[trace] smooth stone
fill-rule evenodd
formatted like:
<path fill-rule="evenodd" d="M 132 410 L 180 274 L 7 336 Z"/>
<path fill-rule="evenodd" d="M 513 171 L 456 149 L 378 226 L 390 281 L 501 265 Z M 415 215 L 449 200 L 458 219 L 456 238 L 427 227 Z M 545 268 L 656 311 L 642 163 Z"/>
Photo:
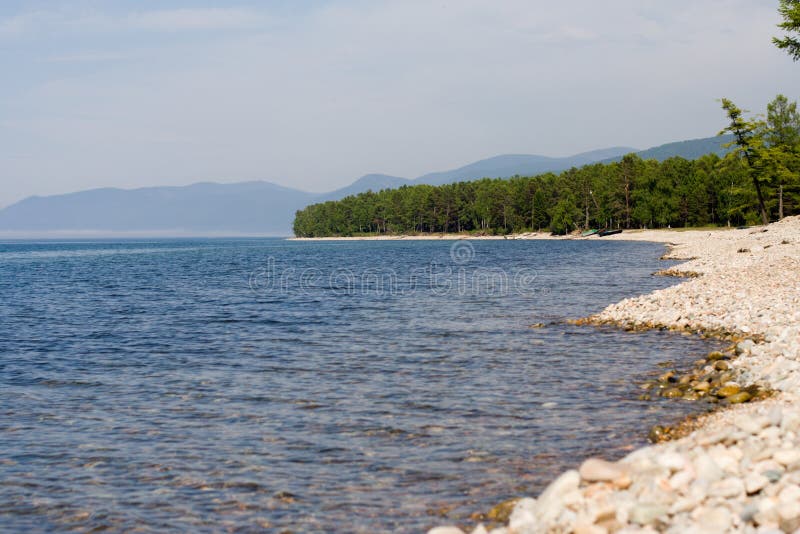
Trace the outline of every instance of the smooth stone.
<path fill-rule="evenodd" d="M 671 505 L 670 510 L 670 514 L 678 514 L 686 512 L 696 508 L 700 504 L 701 500 L 697 498 L 691 497 L 684 497 L 678 499 Z"/>
<path fill-rule="evenodd" d="M 681 385 L 686 385 L 690 383 L 695 379 L 695 375 L 683 375 L 677 382 Z"/>
<path fill-rule="evenodd" d="M 796 412 L 786 412 L 783 416 L 781 423 L 781 427 L 783 430 L 796 432 L 800 430 L 800 413 Z"/>
<path fill-rule="evenodd" d="M 769 426 L 762 431 L 759 435 L 760 438 L 767 441 L 771 441 L 775 440 L 780 441 L 781 431 L 779 427 L 775 426 Z"/>
<path fill-rule="evenodd" d="M 754 515 L 753 519 L 757 524 L 761 525 L 774 524 L 776 527 L 780 519 L 777 510 L 777 506 L 769 499 L 765 498 L 758 501 L 758 512 Z"/>
<path fill-rule="evenodd" d="M 579 473 L 582 479 L 588 482 L 613 482 L 627 476 L 627 470 L 623 467 L 616 463 L 609 462 L 598 458 L 590 458 L 583 462 L 579 469 Z"/>
<path fill-rule="evenodd" d="M 686 460 L 681 454 L 673 452 L 666 452 L 657 456 L 656 463 L 662 467 L 669 469 L 673 471 L 678 471 L 684 468 L 686 464 Z"/>
<path fill-rule="evenodd" d="M 683 392 L 678 388 L 669 388 L 665 390 L 664 390 L 662 394 L 662 397 L 667 398 L 678 398 L 683 396 Z"/>
<path fill-rule="evenodd" d="M 661 382 L 672 382 L 674 381 L 675 373 L 674 371 L 668 371 L 660 376 L 658 379 Z"/>
<path fill-rule="evenodd" d="M 748 522 L 753 521 L 755 517 L 759 510 L 758 505 L 754 502 L 750 502 L 743 508 L 740 514 L 741 521 Z"/>
<path fill-rule="evenodd" d="M 537 522 L 536 515 L 536 500 L 529 498 L 522 498 L 515 505 L 508 521 L 509 527 L 512 531 L 524 531 L 526 528 L 535 526 Z"/>
<path fill-rule="evenodd" d="M 495 506 L 488 512 L 487 517 L 490 520 L 502 523 L 506 523 L 515 508 L 520 501 L 520 498 L 514 498 L 503 502 Z"/>
<path fill-rule="evenodd" d="M 674 474 L 669 480 L 670 487 L 675 490 L 682 490 L 688 487 L 688 486 L 694 479 L 694 474 L 688 470 L 681 470 Z"/>
<path fill-rule="evenodd" d="M 745 477 L 745 490 L 748 495 L 752 495 L 758 493 L 763 489 L 770 483 L 770 479 L 763 474 L 755 473 L 751 473 Z"/>
<path fill-rule="evenodd" d="M 714 363 L 714 369 L 718 371 L 726 371 L 730 368 L 729 367 L 728 363 L 724 361 L 718 361 Z"/>
<path fill-rule="evenodd" d="M 778 495 L 778 500 L 782 503 L 794 503 L 800 505 L 800 486 L 796 485 L 786 486 Z"/>
<path fill-rule="evenodd" d="M 786 533 L 793 533 L 797 534 L 798 531 L 800 531 L 800 518 L 793 518 L 795 519 L 787 520 L 781 519 L 779 523 L 780 531 L 777 531 L 781 534 Z"/>
<path fill-rule="evenodd" d="M 783 411 L 780 406 L 776 406 L 769 411 L 768 416 L 769 424 L 776 427 L 780 426 L 782 421 L 783 415 Z"/>
<path fill-rule="evenodd" d="M 732 519 L 730 511 L 725 508 L 718 507 L 716 508 L 702 508 L 695 514 L 695 519 L 704 531 L 722 533 L 730 530 Z"/>
<path fill-rule="evenodd" d="M 472 530 L 470 534 L 488 534 L 488 532 L 486 528 L 483 524 L 479 524 Z"/>
<path fill-rule="evenodd" d="M 736 404 L 745 403 L 749 401 L 752 397 L 749 393 L 745 392 L 740 392 L 736 394 L 726 398 L 727 401 L 732 404 Z"/>
<path fill-rule="evenodd" d="M 713 456 L 718 466 L 729 473 L 738 473 L 738 465 L 743 456 L 742 450 L 736 446 L 730 446 L 732 447 L 718 449 L 713 452 Z M 732 439 L 736 439 L 740 436 L 734 435 Z"/>
<path fill-rule="evenodd" d="M 659 504 L 641 503 L 637 503 L 630 511 L 629 520 L 634 523 L 641 525 L 649 525 L 653 523 L 661 517 L 667 515 L 669 511 L 665 506 Z"/>
<path fill-rule="evenodd" d="M 581 479 L 580 474 L 575 470 L 569 470 L 561 475 L 548 486 L 542 493 L 536 502 L 535 510 L 537 518 L 543 523 L 548 524 L 557 518 L 561 511 L 560 505 L 565 495 L 578 489 Z"/>
<path fill-rule="evenodd" d="M 761 463 L 764 461 L 771 462 L 774 464 L 765 469 L 783 469 L 781 465 L 776 462 L 772 459 L 773 453 L 777 450 L 776 447 L 769 446 L 765 444 L 766 445 L 762 447 L 753 454 L 751 460 L 757 462 Z"/>
<path fill-rule="evenodd" d="M 748 339 L 737 344 L 736 349 L 737 354 L 745 353 L 751 351 L 755 344 L 752 340 Z"/>
<path fill-rule="evenodd" d="M 800 450 L 796 449 L 784 449 L 774 452 L 773 458 L 779 463 L 785 466 L 793 465 L 800 462 Z"/>
<path fill-rule="evenodd" d="M 710 455 L 703 453 L 698 456 L 698 458 L 694 461 L 694 465 L 697 478 L 709 482 L 715 482 L 723 477 L 723 471 Z"/>
<path fill-rule="evenodd" d="M 604 527 L 599 525 L 579 523 L 580 524 L 575 525 L 574 534 L 608 534 L 608 529 Z"/>
<path fill-rule="evenodd" d="M 648 435 L 648 439 L 653 443 L 659 443 L 668 439 L 669 435 L 669 430 L 667 427 L 663 427 L 659 425 L 655 425 L 657 426 L 652 427 Z"/>
<path fill-rule="evenodd" d="M 732 384 L 731 385 L 727 385 L 720 388 L 717 392 L 717 396 L 722 397 L 729 397 L 738 393 L 741 391 L 741 386 Z"/>
<path fill-rule="evenodd" d="M 735 426 L 747 433 L 752 434 L 757 434 L 762 430 L 762 426 L 759 422 L 752 418 L 747 416 L 739 416 L 735 421 Z"/>
<path fill-rule="evenodd" d="M 742 495 L 745 491 L 745 484 L 739 477 L 730 477 L 712 484 L 708 494 L 713 497 L 732 498 Z"/>
<path fill-rule="evenodd" d="M 783 519 L 789 520 L 794 519 L 800 517 L 800 502 L 784 502 L 778 505 L 778 515 Z"/>
<path fill-rule="evenodd" d="M 460 528 L 453 526 L 439 526 L 441 527 L 436 527 L 429 530 L 427 534 L 465 534 Z"/>
<path fill-rule="evenodd" d="M 652 458 L 656 449 L 652 446 L 645 446 L 632 452 L 622 459 L 620 463 L 633 469 L 639 471 L 651 468 L 654 464 Z"/>

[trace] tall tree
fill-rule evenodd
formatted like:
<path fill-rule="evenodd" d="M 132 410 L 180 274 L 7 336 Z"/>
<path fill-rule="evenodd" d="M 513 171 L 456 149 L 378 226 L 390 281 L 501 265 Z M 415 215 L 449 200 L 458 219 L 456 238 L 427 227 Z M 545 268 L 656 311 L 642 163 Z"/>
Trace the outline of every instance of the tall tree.
<path fill-rule="evenodd" d="M 800 181 L 798 175 L 800 168 L 800 114 L 797 109 L 797 102 L 791 102 L 783 95 L 779 94 L 773 101 L 768 104 L 765 139 L 767 143 L 767 154 L 773 175 L 777 183 L 779 199 L 778 204 L 778 218 L 783 219 L 785 211 L 785 191 L 787 187 L 796 191 Z M 795 192 L 790 192 L 790 198 L 796 196 Z"/>
<path fill-rule="evenodd" d="M 770 145 L 791 148 L 797 147 L 800 142 L 800 114 L 797 109 L 797 102 L 790 102 L 784 95 L 780 94 L 767 106 L 767 124 L 768 128 L 766 139 Z"/>
<path fill-rule="evenodd" d="M 773 38 L 774 44 L 779 48 L 787 51 L 794 61 L 800 60 L 800 40 L 797 35 L 800 30 L 800 0 L 780 0 L 779 13 L 784 21 L 777 26 L 788 33 L 782 38 Z"/>
<path fill-rule="evenodd" d="M 734 135 L 734 141 L 730 144 L 737 147 L 731 154 L 732 157 L 741 158 L 745 162 L 757 195 L 761 220 L 764 225 L 770 224 L 762 192 L 761 183 L 763 177 L 759 167 L 759 150 L 763 145 L 763 140 L 760 133 L 764 126 L 758 121 L 749 121 L 744 118 L 743 113 L 731 100 L 723 98 L 721 103 L 731 123 L 720 134 L 730 133 Z"/>

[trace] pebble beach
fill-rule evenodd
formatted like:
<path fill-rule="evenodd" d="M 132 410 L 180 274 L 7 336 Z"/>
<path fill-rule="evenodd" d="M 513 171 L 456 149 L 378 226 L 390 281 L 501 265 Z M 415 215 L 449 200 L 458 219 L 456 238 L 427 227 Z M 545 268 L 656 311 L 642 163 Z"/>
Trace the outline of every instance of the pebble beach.
<path fill-rule="evenodd" d="M 664 274 L 687 277 L 681 284 L 608 306 L 603 312 L 582 321 L 588 325 L 610 324 L 630 330 L 664 329 L 685 331 L 689 335 L 709 335 L 731 341 L 729 350 L 700 362 L 676 390 L 687 399 L 711 395 L 720 408 L 701 418 L 684 436 L 636 450 L 617 462 L 592 457 L 556 478 L 537 498 L 525 497 L 499 505 L 488 521 L 468 527 L 442 526 L 430 530 L 428 534 L 458 534 L 464 532 L 502 534 L 570 533 L 585 534 L 666 532 L 671 533 L 800 533 L 800 300 L 800 217 L 791 217 L 769 226 L 728 230 L 656 231 L 627 232 L 602 239 L 656 241 L 670 245 L 665 259 L 687 260 Z M 664 382 L 677 380 L 669 375 Z"/>

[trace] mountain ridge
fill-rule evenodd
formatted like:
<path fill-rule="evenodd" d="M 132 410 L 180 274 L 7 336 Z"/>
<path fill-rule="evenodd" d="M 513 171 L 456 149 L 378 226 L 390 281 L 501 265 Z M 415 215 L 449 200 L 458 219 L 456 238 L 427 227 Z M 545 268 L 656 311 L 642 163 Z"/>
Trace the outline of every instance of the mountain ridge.
<path fill-rule="evenodd" d="M 613 162 L 632 152 L 646 158 L 664 159 L 677 155 L 688 155 L 687 159 L 697 159 L 706 150 L 721 154 L 725 149 L 720 146 L 727 141 L 724 136 L 669 143 L 641 151 L 626 147 L 613 147 L 562 157 L 521 154 L 505 154 L 479 160 L 455 169 L 428 173 L 412 179 L 377 173 L 364 175 L 349 185 L 327 193 L 313 193 L 264 181 L 250 181 L 233 183 L 199 182 L 183 186 L 149 186 L 131 189 L 104 187 L 55 195 L 31 196 L 0 210 L 0 233 L 43 233 L 52 232 L 81 234 L 85 232 L 159 234 L 170 232 L 177 234 L 254 235 L 291 235 L 291 224 L 295 211 L 313 203 L 338 199 L 363 192 L 418 184 L 438 185 L 487 177 L 496 178 L 557 172 L 589 164 Z"/>

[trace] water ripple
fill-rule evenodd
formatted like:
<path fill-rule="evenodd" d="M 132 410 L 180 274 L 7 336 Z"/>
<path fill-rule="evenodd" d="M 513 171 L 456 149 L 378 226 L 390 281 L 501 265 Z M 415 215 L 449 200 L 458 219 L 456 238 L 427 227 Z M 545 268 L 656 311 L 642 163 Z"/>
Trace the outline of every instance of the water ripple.
<path fill-rule="evenodd" d="M 417 532 L 442 521 L 441 510 L 455 523 L 508 497 L 538 491 L 556 472 L 593 453 L 616 457 L 644 441 L 642 429 L 659 418 L 676 418 L 694 409 L 691 404 L 637 402 L 635 382 L 653 370 L 660 361 L 690 362 L 712 348 L 701 340 L 658 332 L 633 335 L 613 330 L 572 327 L 562 320 L 596 312 L 608 303 L 675 282 L 649 275 L 660 267 L 661 246 L 641 243 L 477 242 L 470 268 L 535 269 L 537 286 L 534 294 L 480 295 L 437 294 L 441 286 L 419 286 L 413 294 L 388 295 L 371 279 L 348 294 L 318 281 L 303 290 L 298 279 L 279 292 L 253 292 L 247 280 L 271 258 L 280 269 L 365 272 L 375 267 L 396 269 L 404 291 L 414 286 L 408 272 L 450 262 L 447 242 L 297 243 L 274 240 L 159 240 L 144 242 L 0 242 L 0 510 L 0 531 L 259 531 L 270 528 L 312 532 Z"/>

